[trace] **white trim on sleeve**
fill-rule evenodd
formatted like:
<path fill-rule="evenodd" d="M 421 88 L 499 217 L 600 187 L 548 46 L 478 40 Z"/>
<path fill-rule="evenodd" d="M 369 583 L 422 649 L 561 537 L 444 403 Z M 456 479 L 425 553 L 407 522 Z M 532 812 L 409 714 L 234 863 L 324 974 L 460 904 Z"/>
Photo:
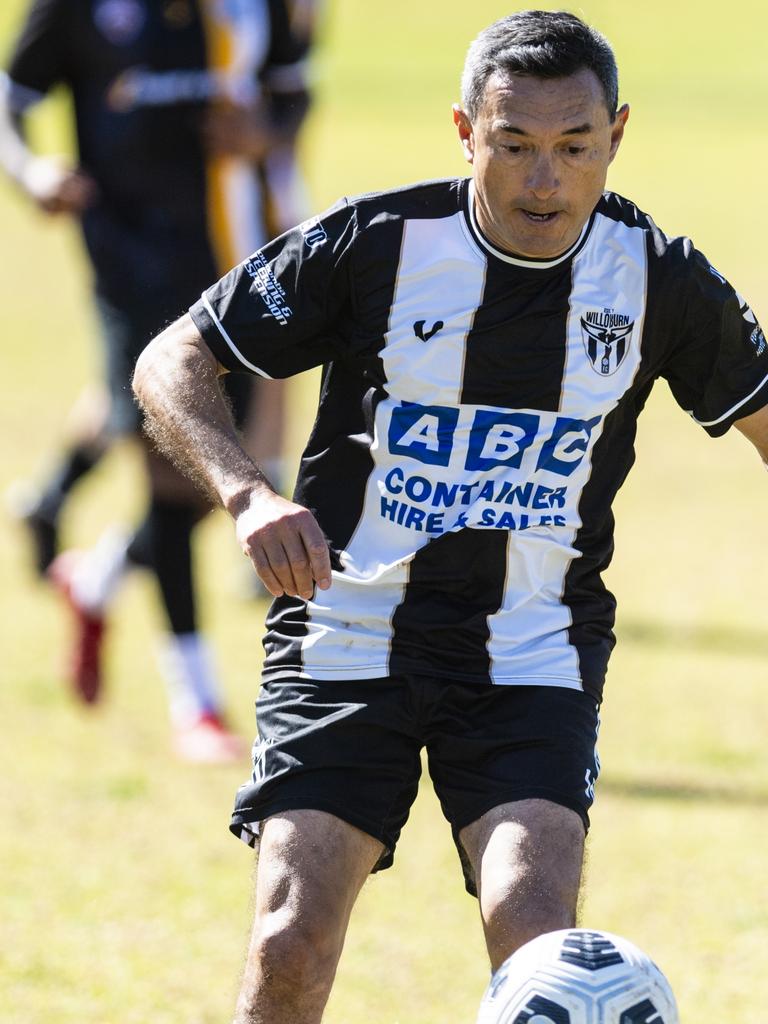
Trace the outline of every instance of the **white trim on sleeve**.
<path fill-rule="evenodd" d="M 767 375 L 752 392 L 733 406 L 718 418 L 711 421 L 699 421 L 691 410 L 686 410 L 693 420 L 701 426 L 712 426 L 720 423 L 745 404 L 761 390 L 768 382 L 768 375 Z"/>
<path fill-rule="evenodd" d="M 234 343 L 214 311 L 207 296 L 204 292 L 201 297 L 204 306 L 223 338 L 231 350 L 243 365 L 252 371 L 267 379 L 273 379 L 270 375 L 263 370 L 247 360 L 241 353 Z"/>

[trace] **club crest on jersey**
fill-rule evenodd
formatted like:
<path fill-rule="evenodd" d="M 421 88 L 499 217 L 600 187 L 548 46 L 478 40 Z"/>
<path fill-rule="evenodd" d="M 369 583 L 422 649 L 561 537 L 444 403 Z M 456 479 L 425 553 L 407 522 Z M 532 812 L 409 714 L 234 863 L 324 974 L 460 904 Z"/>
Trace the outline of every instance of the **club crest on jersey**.
<path fill-rule="evenodd" d="M 101 33 L 110 43 L 120 46 L 129 45 L 137 39 L 145 24 L 147 13 L 144 3 L 139 0 L 100 0 L 95 4 L 93 14 L 94 22 Z"/>
<path fill-rule="evenodd" d="M 580 319 L 583 340 L 590 363 L 595 372 L 602 376 L 610 375 L 616 372 L 627 355 L 631 341 L 634 323 L 627 315 L 618 313 L 608 307 L 598 311 L 588 311 Z"/>

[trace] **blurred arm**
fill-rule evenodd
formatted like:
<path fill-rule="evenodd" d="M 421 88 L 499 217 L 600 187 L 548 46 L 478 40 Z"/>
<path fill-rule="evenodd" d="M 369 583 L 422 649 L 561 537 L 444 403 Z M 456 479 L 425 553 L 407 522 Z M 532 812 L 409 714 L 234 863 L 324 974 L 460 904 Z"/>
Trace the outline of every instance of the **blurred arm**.
<path fill-rule="evenodd" d="M 269 154 L 280 148 L 292 150 L 300 127 L 309 108 L 309 93 L 304 89 L 281 94 L 279 100 L 271 99 L 266 103 L 262 101 L 252 106 L 239 106 L 227 104 L 215 104 L 206 112 L 203 123 L 203 135 L 207 149 L 214 154 L 244 157 L 255 162 L 261 161 Z"/>
<path fill-rule="evenodd" d="M 735 422 L 735 426 L 751 441 L 761 456 L 764 463 L 768 469 L 768 405 L 757 412 Z"/>
<path fill-rule="evenodd" d="M 180 468 L 204 486 L 235 520 L 238 541 L 271 594 L 311 597 L 315 581 L 322 590 L 331 585 L 331 571 L 328 545 L 315 519 L 307 509 L 286 500 L 274 492 L 263 474 L 242 448 L 218 384 L 221 368 L 187 313 L 155 339 L 142 353 L 135 370 L 134 391 L 145 413 L 147 430 L 159 446 Z"/>
<path fill-rule="evenodd" d="M 16 112 L 12 100 L 12 82 L 5 76 L 0 86 L 0 166 L 42 210 L 48 213 L 66 213 L 79 214 L 95 200 L 96 186 L 90 177 L 79 170 L 71 167 L 61 157 L 45 157 L 36 155 L 27 144 L 23 129 L 23 116 Z"/>
<path fill-rule="evenodd" d="M 303 0 L 298 4 L 277 0 L 270 7 L 271 36 L 269 50 L 264 66 L 259 71 L 259 99 L 252 105 L 239 105 L 232 103 L 214 103 L 206 114 L 203 127 L 204 140 L 209 150 L 216 154 L 243 157 L 258 163 L 279 149 L 291 152 L 310 105 L 310 96 L 306 78 L 306 61 L 311 46 L 317 0 Z"/>
<path fill-rule="evenodd" d="M 251 107 L 217 104 L 206 110 L 203 122 L 203 136 L 208 151 L 217 155 L 242 157 L 255 162 L 261 161 L 277 145 L 277 138 L 270 120 L 265 114 L 262 105 L 255 105 Z"/>

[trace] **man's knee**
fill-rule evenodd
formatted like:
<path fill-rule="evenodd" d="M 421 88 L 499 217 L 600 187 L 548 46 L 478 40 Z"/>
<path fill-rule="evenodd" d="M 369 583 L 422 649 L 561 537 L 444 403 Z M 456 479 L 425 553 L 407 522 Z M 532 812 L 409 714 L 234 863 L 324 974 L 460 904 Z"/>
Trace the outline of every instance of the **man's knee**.
<path fill-rule="evenodd" d="M 327 989 L 334 974 L 343 942 L 343 932 L 329 927 L 321 918 L 310 913 L 295 913 L 290 910 L 263 915 L 257 920 L 250 954 L 258 963 L 263 982 L 276 993 L 282 990 L 311 994 L 314 990 L 323 991 Z"/>
<path fill-rule="evenodd" d="M 276 1022 L 319 1020 L 328 997 L 341 951 L 343 936 L 324 927 L 320 919 L 289 911 L 262 913 L 256 919 L 235 1016 L 236 1024 L 272 1024 Z"/>

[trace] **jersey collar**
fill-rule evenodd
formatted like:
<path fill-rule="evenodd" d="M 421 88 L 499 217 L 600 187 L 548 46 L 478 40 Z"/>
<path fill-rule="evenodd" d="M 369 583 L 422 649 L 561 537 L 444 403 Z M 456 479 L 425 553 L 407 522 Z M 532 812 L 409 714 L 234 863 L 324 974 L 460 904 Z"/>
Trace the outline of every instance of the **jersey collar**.
<path fill-rule="evenodd" d="M 474 240 L 482 250 L 507 264 L 527 269 L 544 270 L 555 267 L 574 257 L 583 247 L 589 235 L 595 216 L 594 212 L 590 217 L 575 243 L 565 252 L 553 259 L 540 259 L 515 256 L 495 247 L 485 236 L 477 223 L 474 206 L 475 188 L 473 180 L 468 178 L 463 193 L 463 211 L 468 228 Z"/>

